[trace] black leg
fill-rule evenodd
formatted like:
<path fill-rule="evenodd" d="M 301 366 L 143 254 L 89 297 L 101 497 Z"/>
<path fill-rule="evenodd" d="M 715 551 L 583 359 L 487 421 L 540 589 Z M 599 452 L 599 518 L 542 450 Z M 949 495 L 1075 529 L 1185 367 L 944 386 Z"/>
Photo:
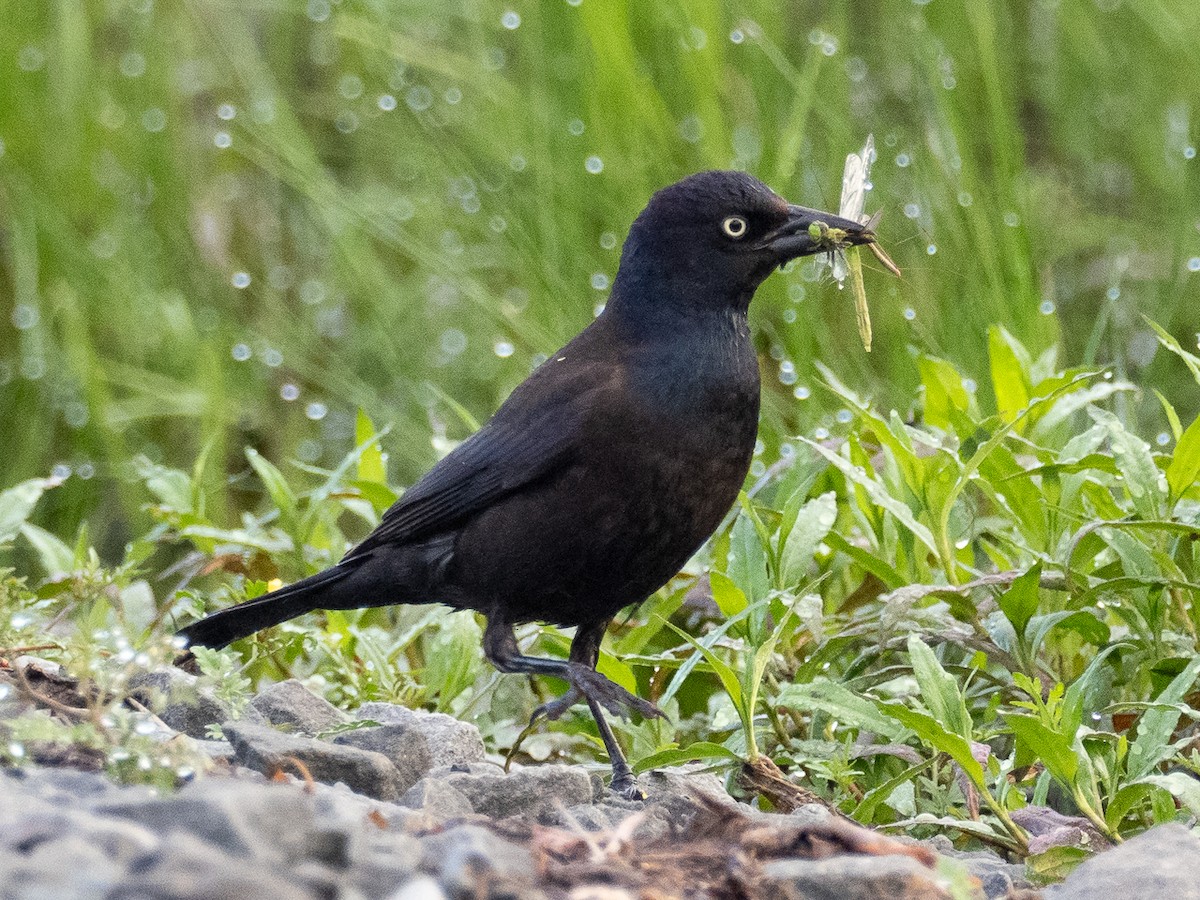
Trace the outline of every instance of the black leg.
<path fill-rule="evenodd" d="M 580 698 L 586 699 L 611 762 L 613 773 L 611 790 L 629 799 L 644 799 L 621 749 L 602 712 L 602 706 L 617 714 L 633 709 L 647 717 L 664 715 L 655 705 L 638 698 L 595 671 L 600 641 L 608 622 L 587 626 L 581 626 L 573 642 L 569 660 L 565 661 L 526 656 L 520 653 L 511 626 L 495 618 L 488 623 L 483 642 L 486 657 L 500 672 L 550 675 L 568 681 L 569 689 L 565 696 L 536 710 L 534 720 L 541 714 L 552 713 L 555 717 Z"/>

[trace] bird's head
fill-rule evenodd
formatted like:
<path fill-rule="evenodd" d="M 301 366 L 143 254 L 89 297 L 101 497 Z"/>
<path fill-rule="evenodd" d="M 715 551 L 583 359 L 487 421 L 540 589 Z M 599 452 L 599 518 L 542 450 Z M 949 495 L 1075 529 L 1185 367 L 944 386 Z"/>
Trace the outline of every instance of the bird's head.
<path fill-rule="evenodd" d="M 737 171 L 708 171 L 693 175 L 656 192 L 632 226 L 623 251 L 615 292 L 641 295 L 639 299 L 623 298 L 638 303 L 653 303 L 672 298 L 692 306 L 747 306 L 757 286 L 776 268 L 793 259 L 829 249 L 820 224 L 845 231 L 846 244 L 867 244 L 875 239 L 866 226 L 833 214 L 790 204 L 753 176 Z"/>

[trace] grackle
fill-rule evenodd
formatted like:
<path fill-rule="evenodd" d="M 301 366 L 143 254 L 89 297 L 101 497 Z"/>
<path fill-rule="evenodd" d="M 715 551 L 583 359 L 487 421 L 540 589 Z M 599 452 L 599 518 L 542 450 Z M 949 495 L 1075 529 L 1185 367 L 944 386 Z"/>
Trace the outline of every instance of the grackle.
<path fill-rule="evenodd" d="M 602 635 L 618 610 L 643 600 L 673 577 L 720 523 L 743 485 L 756 442 L 761 381 L 746 319 L 755 288 L 780 264 L 824 249 L 816 222 L 846 230 L 849 244 L 870 244 L 875 238 L 865 225 L 787 202 L 744 172 L 711 171 L 694 175 L 656 192 L 630 229 L 608 304 L 599 317 L 531 374 L 481 428 L 438 463 L 386 512 L 379 526 L 333 567 L 259 598 L 212 614 L 180 631 L 190 646 L 218 647 L 309 611 L 430 602 L 481 612 L 487 619 L 482 651 L 499 672 L 556 676 L 570 685 L 565 694 L 533 713 L 555 719 L 579 699 L 588 704 L 612 763 L 612 791 L 634 798 L 641 794 L 603 712 L 663 715 L 658 709 L 595 671 Z M 523 655 L 512 627 L 532 620 L 577 628 L 567 661 Z"/>

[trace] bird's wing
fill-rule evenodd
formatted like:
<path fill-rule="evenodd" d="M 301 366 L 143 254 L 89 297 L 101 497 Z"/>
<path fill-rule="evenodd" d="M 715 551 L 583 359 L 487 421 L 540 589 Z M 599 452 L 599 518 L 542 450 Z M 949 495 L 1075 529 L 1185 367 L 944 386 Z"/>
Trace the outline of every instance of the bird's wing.
<path fill-rule="evenodd" d="M 592 364 L 569 371 L 539 372 L 519 387 L 484 426 L 443 459 L 386 511 L 379 526 L 345 556 L 348 561 L 380 546 L 408 542 L 456 527 L 465 519 L 525 485 L 540 480 L 568 465 L 580 436 L 580 423 L 589 405 L 589 397 L 614 375 L 610 366 Z"/>

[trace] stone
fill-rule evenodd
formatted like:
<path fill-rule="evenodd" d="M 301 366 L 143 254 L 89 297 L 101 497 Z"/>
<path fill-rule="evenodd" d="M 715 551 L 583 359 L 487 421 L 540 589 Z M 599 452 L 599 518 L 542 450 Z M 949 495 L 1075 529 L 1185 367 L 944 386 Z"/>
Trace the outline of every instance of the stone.
<path fill-rule="evenodd" d="M 481 733 L 477 727 L 444 714 L 412 709 L 394 704 L 379 702 L 368 702 L 359 707 L 355 716 L 360 720 L 373 720 L 383 724 L 411 725 L 417 728 L 425 737 L 433 766 L 447 766 L 459 764 L 467 764 L 484 760 L 485 752 Z"/>
<path fill-rule="evenodd" d="M 405 883 L 397 890 L 388 896 L 386 900 L 448 900 L 447 896 L 435 880 L 427 876 L 421 876 Z"/>
<path fill-rule="evenodd" d="M 1046 900 L 1079 900 L 1101 897 L 1118 897 L 1122 900 L 1200 900 L 1200 839 L 1182 824 L 1172 823 L 1152 828 L 1118 846 L 1085 861 L 1060 885 L 1047 889 L 1045 893 Z"/>
<path fill-rule="evenodd" d="M 949 900 L 949 895 L 939 886 L 934 872 L 908 856 L 891 855 L 881 856 L 847 854 L 820 860 L 787 859 L 768 862 L 763 867 L 763 877 L 756 887 L 756 896 L 766 900 Z"/>
<path fill-rule="evenodd" d="M 423 778 L 408 790 L 399 800 L 400 805 L 422 812 L 437 821 L 445 821 L 470 815 L 475 811 L 472 803 L 463 793 L 443 779 L 437 778 Z"/>
<path fill-rule="evenodd" d="M 275 900 L 314 900 L 316 894 L 280 871 L 259 861 L 242 859 L 225 854 L 215 845 L 178 831 L 165 837 L 161 848 L 136 862 L 121 882 L 105 895 L 105 900 L 146 900 L 150 898 L 169 898 L 173 900 L 245 900 L 249 898 L 271 898 Z"/>
<path fill-rule="evenodd" d="M 0 891 L 5 898 L 54 898 L 58 900 L 93 900 L 98 897 L 104 897 L 123 875 L 123 868 L 82 835 L 67 833 L 54 840 L 41 843 L 28 854 L 6 854 L 0 865 Z"/>
<path fill-rule="evenodd" d="M 237 723 L 226 723 L 222 729 L 233 745 L 237 763 L 270 776 L 279 771 L 299 774 L 295 764 L 298 760 L 315 780 L 326 783 L 342 782 L 356 792 L 387 801 L 398 799 L 399 775 L 390 760 L 381 754 L 295 735 L 284 734 L 269 727 Z"/>
<path fill-rule="evenodd" d="M 210 727 L 234 718 L 230 706 L 218 698 L 211 688 L 202 688 L 199 683 L 200 679 L 175 667 L 138 673 L 130 679 L 130 689 L 134 697 L 154 711 L 167 726 L 192 738 L 205 739 L 210 736 Z"/>
<path fill-rule="evenodd" d="M 333 743 L 383 754 L 394 764 L 398 774 L 397 789 L 401 794 L 417 783 L 433 766 L 427 740 L 421 730 L 412 725 L 400 724 L 389 724 L 376 727 L 358 729 L 342 733 L 335 737 Z"/>
<path fill-rule="evenodd" d="M 261 692 L 251 701 L 251 707 L 263 715 L 272 725 L 307 735 L 315 735 L 347 721 L 347 716 L 327 701 L 311 692 L 298 680 L 290 679 L 271 685 Z"/>
<path fill-rule="evenodd" d="M 543 812 L 556 810 L 558 806 L 569 807 L 591 803 L 592 787 L 587 771 L 582 768 L 550 765 L 514 769 L 506 774 L 497 769 L 476 764 L 464 772 L 454 768 L 434 770 L 431 775 L 453 787 L 466 797 L 475 812 L 493 818 L 504 818 L 517 815 L 537 816 Z"/>
<path fill-rule="evenodd" d="M 424 851 L 423 868 L 435 876 L 449 897 L 467 897 L 512 898 L 516 900 L 534 900 L 545 896 L 534 886 L 535 868 L 532 855 L 526 847 L 508 842 L 486 829 L 476 825 L 463 825 L 428 836 L 422 840 Z"/>
<path fill-rule="evenodd" d="M 185 833 L 210 843 L 232 856 L 247 858 L 266 857 L 283 858 L 294 854 L 305 839 L 313 821 L 312 800 L 301 791 L 280 785 L 253 784 L 218 778 L 209 778 L 189 784 L 175 795 L 136 802 L 124 800 L 102 800 L 92 808 L 98 814 L 129 819 L 160 835 Z"/>

